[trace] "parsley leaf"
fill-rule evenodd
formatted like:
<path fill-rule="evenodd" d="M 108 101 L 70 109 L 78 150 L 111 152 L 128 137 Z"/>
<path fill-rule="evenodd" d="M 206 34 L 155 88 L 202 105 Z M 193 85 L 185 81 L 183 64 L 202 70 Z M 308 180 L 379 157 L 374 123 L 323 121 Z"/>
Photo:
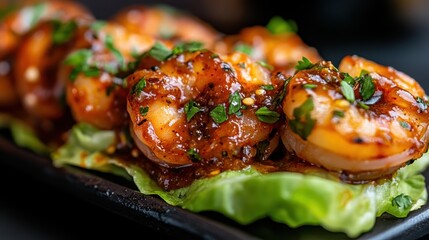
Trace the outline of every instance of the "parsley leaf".
<path fill-rule="evenodd" d="M 149 108 L 147 105 L 146 107 L 140 106 L 139 111 L 141 115 L 142 116 L 146 116 L 149 110 Z"/>
<path fill-rule="evenodd" d="M 314 66 L 311 61 L 306 58 L 307 57 L 302 57 L 302 60 L 299 60 L 298 63 L 295 67 L 296 71 L 297 69 L 298 71 L 312 68 Z"/>
<path fill-rule="evenodd" d="M 361 79 L 360 92 L 360 94 L 363 100 L 365 101 L 371 98 L 375 92 L 375 86 L 371 77 L 372 76 L 366 75 Z"/>
<path fill-rule="evenodd" d="M 74 35 L 77 28 L 77 25 L 75 21 L 63 22 L 58 21 L 54 21 L 53 24 L 54 29 L 53 33 L 52 38 L 54 44 L 62 44 L 69 41 Z"/>
<path fill-rule="evenodd" d="M 184 52 L 195 52 L 204 49 L 203 46 L 205 45 L 201 42 L 193 41 L 189 42 L 183 42 L 176 44 L 172 51 L 171 55 L 167 57 L 167 58 L 171 56 L 172 55 L 176 55 L 180 54 Z"/>
<path fill-rule="evenodd" d="M 344 77 L 343 81 L 347 82 L 350 86 L 354 86 L 355 84 L 355 79 L 347 73 L 343 73 Z"/>
<path fill-rule="evenodd" d="M 422 98 L 421 97 L 417 97 L 416 99 L 419 109 L 423 110 L 423 111 L 427 110 L 428 105 L 427 101 L 426 101 Z"/>
<path fill-rule="evenodd" d="M 105 38 L 104 45 L 105 43 L 106 48 L 108 48 L 112 53 L 118 61 L 119 65 L 120 66 L 122 70 L 127 70 L 125 69 L 126 67 L 125 60 L 120 51 L 114 46 L 113 39 L 111 35 L 107 35 Z"/>
<path fill-rule="evenodd" d="M 100 70 L 94 66 L 91 66 L 89 63 L 90 58 L 92 57 L 92 53 L 90 50 L 86 49 L 81 49 L 83 50 L 78 50 L 73 52 L 68 55 L 64 61 L 64 64 L 68 65 L 73 67 L 73 68 L 69 76 L 69 79 L 73 81 L 75 80 L 79 73 L 83 73 L 87 76 L 92 77 L 97 76 L 100 74 Z"/>
<path fill-rule="evenodd" d="M 274 86 L 272 85 L 262 85 L 261 88 L 268 91 L 274 90 Z"/>
<path fill-rule="evenodd" d="M 316 120 L 311 118 L 311 111 L 313 110 L 314 106 L 313 100 L 310 96 L 300 107 L 295 108 L 293 112 L 294 118 L 294 119 L 289 121 L 289 127 L 290 125 L 292 131 L 299 135 L 303 140 L 306 140 L 315 126 Z"/>
<path fill-rule="evenodd" d="M 132 89 L 132 94 L 138 93 L 136 94 L 140 95 L 144 87 L 146 87 L 146 80 L 143 78 L 137 82 Z"/>
<path fill-rule="evenodd" d="M 241 108 L 241 99 L 240 95 L 238 91 L 235 92 L 229 96 L 229 105 L 228 114 L 237 114 Z"/>
<path fill-rule="evenodd" d="M 259 108 L 255 113 L 257 117 L 261 122 L 270 123 L 270 124 L 274 123 L 278 121 L 280 117 L 280 114 L 277 112 L 271 110 L 264 106 L 264 107 Z"/>
<path fill-rule="evenodd" d="M 250 56 L 251 54 L 252 56 L 253 50 L 252 46 L 249 45 L 244 43 L 239 43 L 234 46 L 234 51 L 241 52 Z"/>
<path fill-rule="evenodd" d="M 334 117 L 343 118 L 345 115 L 344 111 L 339 110 L 335 110 L 334 109 L 333 114 Z"/>
<path fill-rule="evenodd" d="M 353 88 L 345 81 L 341 81 L 340 83 L 341 87 L 340 88 L 344 97 L 350 102 L 353 103 L 355 101 L 355 97 Z"/>
<path fill-rule="evenodd" d="M 184 110 L 186 115 L 186 119 L 188 123 L 189 122 L 195 114 L 201 111 L 202 111 L 198 106 L 193 100 L 191 100 L 185 105 Z"/>
<path fill-rule="evenodd" d="M 156 42 L 152 48 L 146 53 L 150 56 L 154 58 L 159 61 L 163 61 L 167 59 L 172 53 L 165 45 L 159 42 Z"/>
<path fill-rule="evenodd" d="M 265 61 L 259 60 L 261 61 L 256 62 L 259 64 L 263 67 L 267 68 L 267 69 L 271 71 L 275 68 L 273 66 L 269 64 Z"/>
<path fill-rule="evenodd" d="M 91 23 L 90 28 L 93 32 L 94 31 L 97 35 L 101 29 L 107 24 L 105 21 L 104 21 L 97 20 L 92 23 Z"/>
<path fill-rule="evenodd" d="M 297 30 L 297 24 L 292 20 L 286 20 L 279 16 L 275 16 L 271 18 L 266 26 L 267 30 L 268 30 L 273 34 L 279 34 L 283 33 L 296 32 Z"/>
<path fill-rule="evenodd" d="M 308 89 L 313 89 L 317 87 L 317 85 L 315 84 L 305 84 L 304 83 L 303 88 Z"/>
<path fill-rule="evenodd" d="M 210 111 L 210 115 L 215 122 L 219 124 L 226 121 L 228 118 L 226 113 L 226 109 L 225 106 L 220 104 L 221 105 L 217 105 L 214 109 Z"/>
<path fill-rule="evenodd" d="M 200 155 L 197 150 L 198 149 L 193 148 L 190 148 L 187 152 L 188 155 L 192 162 L 198 162 L 202 160 L 202 159 Z"/>

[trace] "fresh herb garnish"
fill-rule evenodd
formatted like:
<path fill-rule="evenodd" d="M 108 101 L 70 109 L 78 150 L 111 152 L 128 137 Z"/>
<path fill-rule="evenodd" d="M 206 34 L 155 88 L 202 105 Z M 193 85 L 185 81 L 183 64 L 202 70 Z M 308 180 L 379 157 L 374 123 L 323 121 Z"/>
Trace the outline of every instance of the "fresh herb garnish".
<path fill-rule="evenodd" d="M 271 110 L 264 106 L 264 107 L 259 108 L 255 113 L 255 114 L 260 121 L 263 122 L 272 124 L 278 121 L 280 117 L 280 114 L 277 112 Z"/>
<path fill-rule="evenodd" d="M 112 36 L 108 35 L 105 38 L 104 45 L 105 43 L 106 48 L 108 48 L 112 53 L 118 61 L 119 65 L 122 70 L 126 70 L 126 67 L 125 60 L 121 53 L 120 52 L 114 45 Z"/>
<path fill-rule="evenodd" d="M 191 100 L 185 105 L 184 109 L 186 116 L 187 122 L 189 122 L 195 114 L 201 111 L 202 111 L 198 106 L 193 100 Z"/>
<path fill-rule="evenodd" d="M 74 81 L 79 73 L 83 73 L 86 75 L 84 76 L 92 77 L 97 76 L 100 74 L 100 70 L 94 66 L 91 66 L 89 63 L 90 58 L 92 57 L 92 52 L 87 49 L 83 49 L 70 53 L 64 61 L 64 64 L 72 66 L 73 68 L 69 76 L 70 80 Z"/>
<path fill-rule="evenodd" d="M 313 110 L 314 106 L 313 100 L 310 96 L 301 106 L 294 109 L 293 112 L 294 119 L 289 121 L 289 127 L 290 125 L 292 131 L 299 135 L 303 140 L 306 140 L 315 126 L 316 120 L 311 118 L 311 111 Z"/>
<path fill-rule="evenodd" d="M 416 99 L 419 109 L 422 109 L 420 110 L 425 111 L 427 109 L 428 105 L 426 101 L 422 98 L 421 97 L 417 97 Z"/>
<path fill-rule="evenodd" d="M 221 105 L 217 105 L 214 109 L 210 111 L 210 115 L 213 120 L 217 123 L 219 124 L 226 121 L 228 118 L 226 113 L 226 109 L 225 106 L 220 104 Z"/>
<path fill-rule="evenodd" d="M 139 111 L 141 115 L 142 116 L 146 116 L 149 110 L 149 107 L 147 106 L 144 107 L 142 106 L 139 107 Z"/>
<path fill-rule="evenodd" d="M 198 149 L 192 148 L 190 148 L 187 152 L 187 153 L 189 157 L 192 162 L 198 162 L 202 160 L 201 156 L 200 155 L 197 150 Z"/>
<path fill-rule="evenodd" d="M 156 42 L 152 48 L 146 53 L 150 56 L 154 58 L 159 61 L 163 61 L 167 59 L 171 54 L 172 52 L 163 44 L 159 42 Z"/>
<path fill-rule="evenodd" d="M 75 21 L 62 22 L 60 21 L 54 21 L 53 24 L 54 29 L 53 32 L 52 39 L 54 44 L 62 44 L 69 41 L 74 35 L 77 28 L 77 25 Z"/>
<path fill-rule="evenodd" d="M 93 32 L 94 31 L 97 35 L 99 32 L 107 23 L 104 21 L 97 20 L 92 23 L 91 23 L 90 28 Z"/>
<path fill-rule="evenodd" d="M 270 31 L 273 34 L 279 34 L 283 33 L 296 32 L 297 30 L 297 24 L 292 20 L 286 20 L 279 16 L 275 16 L 271 18 L 266 26 L 266 29 Z"/>
<path fill-rule="evenodd" d="M 339 110 L 335 110 L 334 109 L 333 114 L 334 117 L 343 118 L 345 115 L 344 111 Z"/>
<path fill-rule="evenodd" d="M 234 46 L 234 51 L 241 52 L 250 56 L 251 56 L 253 52 L 253 48 L 249 45 L 244 43 L 239 43 Z"/>
<path fill-rule="evenodd" d="M 359 101 L 357 102 L 360 107 L 366 110 L 370 109 L 369 108 L 369 106 L 363 102 Z"/>
<path fill-rule="evenodd" d="M 241 107 L 241 99 L 240 95 L 238 91 L 235 92 L 229 96 L 229 105 L 228 114 L 236 114 L 240 111 Z M 241 115 L 240 113 L 239 115 Z"/>
<path fill-rule="evenodd" d="M 144 87 L 145 89 L 146 85 L 146 80 L 143 78 L 136 83 L 132 89 L 132 94 L 135 94 L 140 95 Z"/>
<path fill-rule="evenodd" d="M 399 121 L 400 126 L 404 128 L 405 129 L 410 130 L 411 128 L 410 124 L 408 122 L 404 121 Z"/>
<path fill-rule="evenodd" d="M 343 73 L 344 77 L 343 81 L 347 82 L 350 86 L 354 86 L 355 84 L 355 79 L 347 73 Z"/>
<path fill-rule="evenodd" d="M 274 86 L 272 85 L 262 85 L 261 88 L 268 91 L 274 90 Z"/>
<path fill-rule="evenodd" d="M 371 76 L 367 74 L 362 77 L 360 81 L 360 89 L 359 89 L 361 97 L 365 101 L 371 98 L 375 92 L 375 86 L 374 84 Z"/>
<path fill-rule="evenodd" d="M 192 41 L 190 42 L 183 42 L 176 44 L 172 51 L 171 55 L 176 55 L 180 54 L 184 52 L 194 52 L 202 50 L 204 45 L 202 42 Z"/>
<path fill-rule="evenodd" d="M 315 65 L 312 62 L 305 57 L 302 57 L 302 60 L 299 60 L 297 65 L 295 67 L 296 71 L 297 69 L 298 71 L 312 68 Z"/>
<path fill-rule="evenodd" d="M 259 60 L 261 61 L 256 62 L 259 64 L 263 67 L 267 68 L 267 69 L 271 71 L 275 68 L 273 66 L 269 64 L 265 61 Z"/>
<path fill-rule="evenodd" d="M 304 83 L 303 88 L 308 89 L 313 89 L 317 87 L 317 85 L 315 84 L 305 84 Z"/>
<path fill-rule="evenodd" d="M 400 209 L 407 209 L 411 207 L 413 202 L 413 201 L 410 196 L 406 195 L 405 196 L 402 192 L 401 194 L 397 196 L 392 199 L 392 205 Z"/>
<path fill-rule="evenodd" d="M 343 95 L 349 102 L 353 103 L 355 101 L 355 97 L 353 88 L 345 81 L 341 81 L 340 83 L 341 87 L 340 88 Z"/>

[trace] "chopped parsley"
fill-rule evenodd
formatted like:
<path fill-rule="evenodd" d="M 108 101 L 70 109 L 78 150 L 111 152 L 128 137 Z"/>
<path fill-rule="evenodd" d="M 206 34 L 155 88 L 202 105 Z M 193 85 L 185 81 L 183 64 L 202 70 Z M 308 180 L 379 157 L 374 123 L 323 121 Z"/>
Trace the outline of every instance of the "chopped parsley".
<path fill-rule="evenodd" d="M 427 104 L 427 103 L 423 98 L 419 97 L 417 97 L 416 100 L 419 108 L 424 111 L 427 110 L 428 105 Z"/>
<path fill-rule="evenodd" d="M 64 61 L 64 64 L 68 65 L 73 67 L 73 68 L 69 76 L 70 80 L 74 81 L 79 73 L 83 73 L 86 75 L 84 76 L 92 77 L 97 76 L 100 74 L 100 70 L 94 66 L 89 65 L 89 61 L 92 57 L 92 53 L 90 50 L 86 49 L 82 49 L 82 50 L 75 51 L 68 55 Z"/>
<path fill-rule="evenodd" d="M 262 85 L 261 88 L 268 91 L 274 90 L 274 86 L 272 85 Z"/>
<path fill-rule="evenodd" d="M 294 109 L 293 112 L 294 119 L 289 121 L 289 127 L 290 125 L 292 131 L 299 135 L 303 140 L 306 140 L 315 126 L 316 120 L 311 118 L 311 111 L 313 110 L 314 106 L 313 100 L 310 96 L 301 106 Z"/>
<path fill-rule="evenodd" d="M 192 100 L 191 100 L 185 105 L 184 110 L 186 115 L 186 119 L 188 123 L 191 119 L 192 119 L 195 114 L 201 111 L 202 111 L 196 103 Z"/>
<path fill-rule="evenodd" d="M 312 62 L 305 57 L 302 57 L 302 60 L 299 60 L 297 65 L 295 67 L 296 71 L 297 69 L 298 71 L 312 68 L 315 65 Z"/>
<path fill-rule="evenodd" d="M 146 107 L 140 106 L 139 111 L 141 115 L 142 116 L 146 116 L 149 110 L 149 108 L 147 105 Z"/>
<path fill-rule="evenodd" d="M 279 16 L 275 16 L 271 18 L 266 26 L 266 29 L 270 31 L 273 34 L 279 34 L 283 33 L 296 32 L 297 30 L 297 24 L 292 20 L 286 20 Z"/>
<path fill-rule="evenodd" d="M 241 108 L 241 99 L 240 95 L 238 91 L 235 92 L 229 96 L 229 105 L 228 114 L 236 114 L 237 116 L 241 115 L 239 112 Z"/>
<path fill-rule="evenodd" d="M 410 124 L 408 122 L 404 121 L 399 121 L 400 126 L 404 128 L 405 129 L 410 130 L 411 128 Z"/>
<path fill-rule="evenodd" d="M 365 75 L 361 78 L 360 83 L 360 89 L 359 87 L 360 94 L 363 100 L 365 101 L 369 99 L 374 95 L 375 91 L 375 86 L 371 76 L 369 75 Z"/>
<path fill-rule="evenodd" d="M 197 150 L 198 149 L 192 148 L 190 148 L 187 152 L 187 153 L 189 157 L 192 162 L 198 162 L 202 160 L 201 156 L 200 155 Z"/>
<path fill-rule="evenodd" d="M 108 35 L 105 38 L 104 45 L 105 43 L 106 48 L 110 50 L 117 60 L 121 69 L 124 70 L 126 70 L 126 67 L 125 60 L 121 53 L 114 45 L 112 36 Z"/>
<path fill-rule="evenodd" d="M 410 196 L 406 195 L 405 196 L 402 192 L 401 194 L 397 196 L 392 199 L 392 205 L 400 209 L 407 209 L 411 207 L 413 203 L 413 201 Z"/>
<path fill-rule="evenodd" d="M 315 84 L 305 84 L 304 83 L 303 88 L 308 89 L 313 89 L 317 87 L 317 85 Z"/>
<path fill-rule="evenodd" d="M 96 20 L 98 21 L 93 21 L 95 22 L 91 23 L 90 28 L 93 32 L 94 31 L 97 35 L 101 29 L 106 25 L 106 22 L 104 21 Z"/>
<path fill-rule="evenodd" d="M 347 82 L 350 86 L 354 86 L 355 84 L 355 79 L 347 73 L 342 73 L 344 74 L 344 78 L 343 81 Z"/>
<path fill-rule="evenodd" d="M 136 83 L 132 89 L 132 94 L 135 94 L 140 95 L 144 87 L 145 89 L 146 85 L 146 80 L 143 78 Z"/>
<path fill-rule="evenodd" d="M 74 21 L 63 22 L 59 21 L 54 21 L 53 24 L 54 29 L 53 32 L 52 39 L 54 44 L 62 44 L 68 42 L 74 35 L 77 28 L 77 23 Z"/>
<path fill-rule="evenodd" d="M 241 52 L 250 56 L 252 55 L 253 51 L 252 45 L 251 47 L 250 45 L 243 43 L 239 43 L 234 46 L 234 51 Z"/>
<path fill-rule="evenodd" d="M 190 42 L 183 42 L 176 44 L 172 51 L 171 55 L 176 55 L 180 54 L 184 52 L 194 52 L 199 51 L 205 49 L 203 48 L 204 44 L 201 42 L 196 41 L 192 41 Z"/>
<path fill-rule="evenodd" d="M 263 60 L 257 62 L 257 63 L 271 71 L 275 68 L 274 67 L 266 62 L 267 61 L 261 61 Z"/>
<path fill-rule="evenodd" d="M 211 117 L 214 121 L 215 122 L 219 124 L 225 122 L 228 118 L 226 113 L 226 109 L 225 106 L 220 104 L 221 105 L 217 105 L 214 109 L 210 111 L 210 115 Z"/>
<path fill-rule="evenodd" d="M 334 117 L 343 118 L 345 115 L 344 111 L 339 110 L 335 110 L 334 109 L 333 114 Z"/>
<path fill-rule="evenodd" d="M 351 85 L 350 85 L 345 81 L 341 81 L 340 83 L 341 87 L 340 88 L 343 95 L 349 102 L 353 103 L 355 100 L 354 90 L 353 89 Z"/>
<path fill-rule="evenodd" d="M 278 121 L 280 117 L 280 114 L 277 112 L 271 110 L 264 106 L 264 107 L 259 108 L 255 113 L 257 117 L 261 122 L 270 123 L 270 124 L 274 123 Z"/>
<path fill-rule="evenodd" d="M 163 61 L 167 59 L 171 54 L 171 51 L 163 44 L 159 42 L 156 42 L 152 48 L 146 53 L 150 56 L 154 58 L 159 61 Z"/>

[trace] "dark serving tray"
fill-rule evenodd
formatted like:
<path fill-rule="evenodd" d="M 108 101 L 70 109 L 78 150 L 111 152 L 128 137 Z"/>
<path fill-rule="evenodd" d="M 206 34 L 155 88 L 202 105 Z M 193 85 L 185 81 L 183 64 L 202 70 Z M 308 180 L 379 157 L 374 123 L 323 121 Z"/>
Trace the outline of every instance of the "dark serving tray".
<path fill-rule="evenodd" d="M 13 167 L 25 169 L 31 169 L 28 173 L 59 189 L 66 189 L 67 193 L 117 214 L 130 219 L 154 231 L 180 239 L 283 239 L 287 238 L 292 239 L 350 239 L 345 234 L 329 232 L 320 227 L 312 226 L 299 227 L 294 229 L 267 219 L 245 226 L 240 225 L 216 213 L 207 212 L 203 213 L 193 213 L 177 207 L 170 206 L 156 196 L 146 196 L 137 191 L 133 184 L 121 178 L 117 178 L 110 175 L 81 169 L 74 167 L 68 167 L 58 168 L 53 166 L 50 159 L 35 154 L 25 149 L 19 148 L 6 137 L 0 137 L 0 151 L 2 160 Z M 378 219 L 373 230 L 355 239 L 406 239 L 413 240 L 429 234 L 429 205 L 425 205 L 420 209 L 410 213 L 407 218 L 399 219 L 388 216 L 383 216 Z M 424 172 L 428 187 L 429 171 Z"/>

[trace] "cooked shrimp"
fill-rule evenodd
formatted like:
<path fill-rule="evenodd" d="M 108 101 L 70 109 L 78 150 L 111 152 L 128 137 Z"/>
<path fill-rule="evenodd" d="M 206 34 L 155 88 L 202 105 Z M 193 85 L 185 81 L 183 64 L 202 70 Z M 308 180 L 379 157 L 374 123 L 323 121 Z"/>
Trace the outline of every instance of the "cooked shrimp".
<path fill-rule="evenodd" d="M 57 101 L 52 102 L 53 99 L 59 97 L 59 90 L 56 84 L 54 70 L 55 66 L 61 59 L 61 53 L 65 51 L 62 45 L 58 51 L 53 41 L 52 33 L 54 23 L 59 24 L 75 20 L 80 22 L 89 21 L 93 17 L 84 7 L 77 3 L 69 1 L 37 1 L 26 1 L 31 3 L 25 4 L 19 8 L 11 8 L 11 10 L 0 22 L 0 63 L 0 90 L 3 94 L 0 98 L 0 106 L 9 106 L 16 105 L 20 97 L 24 99 L 24 105 L 33 115 L 51 118 L 55 118 L 61 115 L 61 108 L 59 108 Z M 42 27 L 38 27 L 40 23 L 45 25 Z M 16 72 L 15 76 L 11 73 Z M 49 71 L 52 73 L 45 73 Z"/>
<path fill-rule="evenodd" d="M 401 167 L 407 162 L 418 158 L 427 151 L 429 132 L 429 113 L 427 107 L 427 101 L 423 90 L 415 80 L 404 74 L 358 57 L 345 57 L 342 62 L 340 70 L 349 72 L 353 77 L 337 70 L 330 62 L 322 61 L 316 64 L 307 64 L 308 69 L 299 70 L 290 80 L 286 89 L 286 95 L 282 104 L 287 121 L 282 133 L 282 139 L 287 149 L 295 153 L 300 157 L 312 163 L 330 170 L 343 171 L 352 173 L 389 171 Z M 372 178 L 368 174 L 365 178 Z"/>
<path fill-rule="evenodd" d="M 274 34 L 269 31 L 266 27 L 260 26 L 244 28 L 238 35 L 225 36 L 222 40 L 216 42 L 214 50 L 221 53 L 226 53 L 234 51 L 241 51 L 247 53 L 256 61 L 263 61 L 278 69 L 285 70 L 290 74 L 293 74 L 295 63 L 303 57 L 303 56 L 313 62 L 318 61 L 322 59 L 319 55 L 316 49 L 305 44 L 302 40 L 296 33 L 290 32 Z"/>
<path fill-rule="evenodd" d="M 150 48 L 154 44 L 155 39 L 147 35 L 137 34 L 132 33 L 120 25 L 112 23 L 95 23 L 84 36 L 88 42 L 87 45 L 70 54 L 62 67 L 62 76 L 67 79 L 67 83 L 66 98 L 76 121 L 89 123 L 99 128 L 106 129 L 112 129 L 120 126 L 127 122 L 126 99 L 127 92 L 123 86 L 122 79 L 131 70 L 130 65 L 137 60 L 136 56 Z"/>
<path fill-rule="evenodd" d="M 188 14 L 177 9 L 170 7 L 160 5 L 156 6 L 139 6 L 126 7 L 111 19 L 123 25 L 128 29 L 136 33 L 148 34 L 157 38 L 166 39 L 176 39 L 180 41 L 198 41 L 204 43 L 205 48 L 210 48 L 213 44 L 220 34 L 212 27 L 207 23 L 196 17 Z"/>
<path fill-rule="evenodd" d="M 225 168 L 239 168 L 254 161 L 257 155 L 264 159 L 274 149 L 278 142 L 278 136 L 274 130 L 279 121 L 281 111 L 274 102 L 279 86 L 284 83 L 285 77 L 280 74 L 272 76 L 266 68 L 251 60 L 246 54 L 238 53 L 220 57 L 212 52 L 207 50 L 192 52 L 187 52 L 174 56 L 163 62 L 159 62 L 151 67 L 136 72 L 128 77 L 128 84 L 131 88 L 127 103 L 127 107 L 131 120 L 131 131 L 137 145 L 148 158 L 166 167 L 179 167 L 198 164 L 217 166 Z M 263 142 L 264 148 L 258 147 Z"/>

